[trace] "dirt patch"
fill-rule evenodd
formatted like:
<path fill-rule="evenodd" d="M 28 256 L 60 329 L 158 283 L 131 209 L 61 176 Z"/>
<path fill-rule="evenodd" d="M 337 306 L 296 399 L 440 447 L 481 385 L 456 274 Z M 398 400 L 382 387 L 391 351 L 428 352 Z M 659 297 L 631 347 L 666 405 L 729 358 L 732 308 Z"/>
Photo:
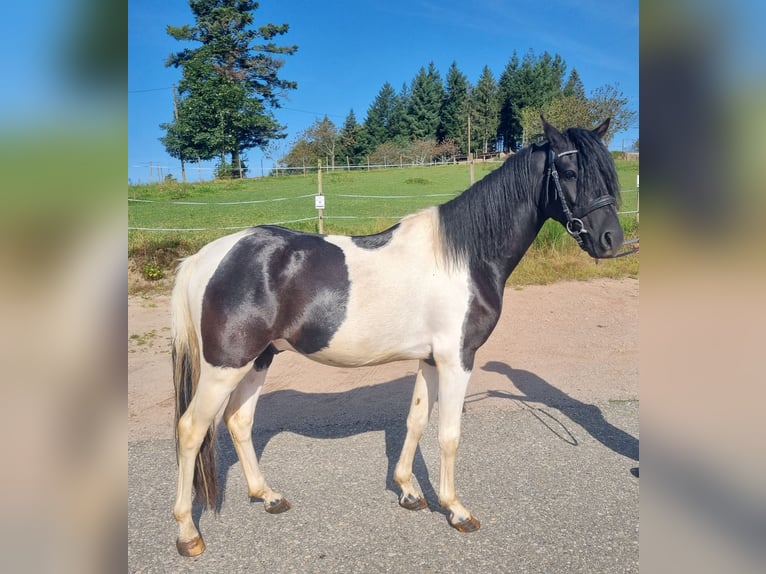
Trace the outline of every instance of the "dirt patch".
<path fill-rule="evenodd" d="M 474 371 L 466 399 L 466 412 L 483 408 L 527 408 L 576 406 L 638 399 L 638 335 L 639 281 L 635 279 L 602 279 L 584 282 L 568 282 L 506 290 L 502 318 L 489 340 L 477 353 Z M 404 422 L 418 361 L 404 361 L 380 366 L 351 369 L 328 367 L 286 351 L 274 360 L 256 415 L 256 426 L 274 427 L 285 416 L 321 421 L 355 422 L 371 416 L 400 415 Z M 173 390 L 170 361 L 170 318 L 168 294 L 145 294 L 128 297 L 129 441 L 173 438 Z"/>

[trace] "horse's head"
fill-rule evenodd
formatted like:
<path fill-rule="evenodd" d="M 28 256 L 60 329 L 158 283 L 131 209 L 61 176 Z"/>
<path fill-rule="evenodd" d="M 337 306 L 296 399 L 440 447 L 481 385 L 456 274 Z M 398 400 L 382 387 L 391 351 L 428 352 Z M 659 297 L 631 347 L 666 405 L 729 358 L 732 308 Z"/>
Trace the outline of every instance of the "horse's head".
<path fill-rule="evenodd" d="M 593 130 L 570 128 L 561 133 L 542 118 L 544 131 L 548 142 L 547 151 L 545 187 L 547 215 L 561 223 L 585 251 L 595 258 L 605 258 L 614 257 L 622 245 L 623 235 L 616 208 L 619 198 L 619 185 L 613 159 L 601 139 L 609 127 L 609 118 Z"/>

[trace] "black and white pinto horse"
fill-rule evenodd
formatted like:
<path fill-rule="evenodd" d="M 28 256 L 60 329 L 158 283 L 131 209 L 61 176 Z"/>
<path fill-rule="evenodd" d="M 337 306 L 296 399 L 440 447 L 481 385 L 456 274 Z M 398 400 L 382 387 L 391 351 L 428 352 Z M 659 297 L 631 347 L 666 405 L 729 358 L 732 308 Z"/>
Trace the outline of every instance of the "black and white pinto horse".
<path fill-rule="evenodd" d="M 500 317 L 505 283 L 548 217 L 559 221 L 593 258 L 613 258 L 622 245 L 623 235 L 615 207 L 619 199 L 618 182 L 613 160 L 601 140 L 608 127 L 609 119 L 593 131 L 573 128 L 560 132 L 542 120 L 547 142 L 523 149 L 455 199 L 405 217 L 389 229 L 375 235 L 350 237 L 302 233 L 274 226 L 255 227 L 213 241 L 179 265 L 172 297 L 172 347 L 176 396 L 178 483 L 174 514 L 179 526 L 177 549 L 184 556 L 197 556 L 206 548 L 192 519 L 192 492 L 210 507 L 217 503 L 214 421 L 221 408 L 244 472 L 250 497 L 262 499 L 267 512 L 278 513 L 291 508 L 287 500 L 267 484 L 259 469 L 251 434 L 256 404 L 274 355 L 288 349 L 327 365 L 352 367 L 418 358 L 419 362 L 404 443 L 393 477 L 401 489 L 399 505 L 415 510 L 428 506 L 412 477 L 413 458 L 437 396 L 439 401 L 438 441 L 440 448 L 439 503 L 450 512 L 449 523 L 459 531 L 475 531 L 481 524 L 456 497 L 454 477 L 463 403 L 477 350 L 488 339 Z"/>

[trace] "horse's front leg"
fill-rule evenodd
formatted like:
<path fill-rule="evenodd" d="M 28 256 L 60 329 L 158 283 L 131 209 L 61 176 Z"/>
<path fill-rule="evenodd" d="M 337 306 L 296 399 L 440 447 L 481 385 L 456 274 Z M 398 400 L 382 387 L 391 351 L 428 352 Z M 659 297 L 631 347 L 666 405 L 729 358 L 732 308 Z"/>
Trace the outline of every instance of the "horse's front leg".
<path fill-rule="evenodd" d="M 399 498 L 399 504 L 403 507 L 410 510 L 421 510 L 428 506 L 427 502 L 413 482 L 412 468 L 415 452 L 429 420 L 438 389 L 438 375 L 435 367 L 424 361 L 420 361 L 407 422 L 407 432 L 400 456 L 394 472 L 394 481 L 401 487 L 401 494 Z"/>
<path fill-rule="evenodd" d="M 480 523 L 458 499 L 455 488 L 455 470 L 456 456 L 460 438 L 462 408 L 471 372 L 463 369 L 458 359 L 454 364 L 442 362 L 437 363 L 439 375 L 439 422 L 438 437 L 440 449 L 440 474 L 439 503 L 450 511 L 449 522 L 453 527 L 462 532 L 471 532 L 480 529 Z"/>

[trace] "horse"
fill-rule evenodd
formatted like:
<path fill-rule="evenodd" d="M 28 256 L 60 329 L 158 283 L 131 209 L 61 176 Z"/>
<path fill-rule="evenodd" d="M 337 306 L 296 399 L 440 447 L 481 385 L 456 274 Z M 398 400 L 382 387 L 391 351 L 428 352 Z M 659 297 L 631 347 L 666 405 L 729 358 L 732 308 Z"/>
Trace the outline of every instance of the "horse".
<path fill-rule="evenodd" d="M 387 230 L 368 236 L 341 236 L 306 233 L 269 225 L 257 226 L 212 241 L 179 264 L 171 297 L 173 378 L 176 398 L 177 493 L 173 513 L 178 525 L 177 551 L 184 556 L 198 556 L 206 547 L 192 519 L 193 490 L 196 501 L 214 507 L 218 498 L 215 461 L 215 418 L 221 410 L 245 475 L 249 497 L 262 500 L 266 511 L 275 514 L 291 509 L 287 499 L 269 486 L 260 471 L 252 440 L 253 415 L 271 363 L 276 354 L 289 349 L 326 365 L 353 367 L 413 359 L 419 360 L 402 450 L 394 471 L 401 506 L 412 511 L 427 508 L 427 502 L 413 481 L 413 458 L 438 395 L 438 442 L 440 450 L 439 504 L 447 510 L 449 524 L 462 533 L 480 529 L 480 522 L 458 499 L 455 489 L 455 464 L 460 435 L 462 410 L 476 352 L 490 336 L 500 317 L 505 283 L 549 217 L 559 222 L 588 254 L 596 259 L 616 257 L 624 238 L 618 217 L 619 185 L 612 157 L 601 140 L 609 127 L 609 118 L 593 130 L 572 127 L 561 132 L 542 119 L 545 141 L 525 147 L 454 199 L 404 217 Z"/>

